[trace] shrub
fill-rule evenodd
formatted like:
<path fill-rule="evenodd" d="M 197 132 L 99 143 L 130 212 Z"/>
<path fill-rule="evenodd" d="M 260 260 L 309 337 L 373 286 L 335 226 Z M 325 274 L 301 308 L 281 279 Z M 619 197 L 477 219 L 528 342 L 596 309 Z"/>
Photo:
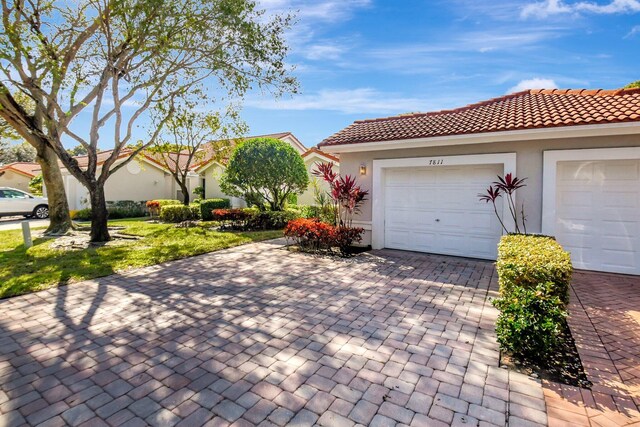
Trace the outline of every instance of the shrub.
<path fill-rule="evenodd" d="M 541 355 L 550 354 L 558 350 L 566 318 L 564 303 L 555 293 L 555 287 L 553 283 L 548 282 L 531 288 L 514 287 L 508 293 L 493 301 L 494 305 L 500 310 L 496 325 L 497 339 L 502 349 L 507 350 L 518 356 L 539 360 L 544 359 Z"/>
<path fill-rule="evenodd" d="M 108 216 L 110 219 L 133 218 L 144 217 L 146 213 L 141 202 L 137 202 L 128 200 L 121 201 L 107 202 L 107 206 Z"/>
<path fill-rule="evenodd" d="M 498 259 L 496 265 L 499 278 L 500 293 L 504 296 L 508 294 L 515 288 L 533 289 L 542 283 L 551 283 L 553 295 L 558 296 L 565 306 L 569 300 L 569 288 L 572 272 L 572 267 L 569 253 L 565 251 L 560 244 L 550 237 L 529 235 L 508 235 L 502 237 L 498 247 Z"/>
<path fill-rule="evenodd" d="M 179 205 L 166 205 L 161 208 L 160 215 L 160 220 L 167 222 L 177 223 L 185 221 L 189 221 L 198 220 L 200 217 L 200 209 L 199 205 L 185 206 L 181 204 Z"/>
<path fill-rule="evenodd" d="M 161 209 L 163 206 L 174 205 L 179 205 L 184 204 L 178 200 L 172 199 L 155 199 L 157 200 L 153 200 L 153 202 L 157 202 L 158 205 Z"/>
<path fill-rule="evenodd" d="M 225 198 L 216 198 L 214 199 L 207 199 L 200 201 L 201 214 L 202 220 L 209 221 L 213 219 L 212 214 L 213 209 L 227 209 L 231 207 L 230 200 Z"/>
<path fill-rule="evenodd" d="M 364 228 L 347 227 L 343 226 L 335 227 L 333 235 L 333 244 L 339 248 L 342 255 L 346 256 L 351 254 L 351 247 L 354 242 L 359 242 L 362 240 L 362 236 L 364 232 Z"/>
<path fill-rule="evenodd" d="M 296 209 L 288 208 L 283 211 L 273 211 L 255 212 L 249 220 L 248 228 L 253 229 L 259 229 L 263 230 L 272 229 L 281 229 L 285 227 L 289 221 L 291 221 L 301 217 L 300 211 Z"/>
<path fill-rule="evenodd" d="M 221 222 L 224 228 L 246 229 L 248 222 L 255 213 L 253 209 L 232 208 L 234 209 L 214 209 L 212 212 L 212 220 Z"/>
<path fill-rule="evenodd" d="M 79 210 L 75 211 L 71 211 L 71 218 L 74 220 L 84 221 L 91 220 L 91 209 L 87 208 L 86 208 Z"/>
<path fill-rule="evenodd" d="M 331 249 L 333 238 L 334 227 L 328 224 L 322 222 L 317 219 L 310 219 L 300 218 L 289 222 L 285 228 L 284 232 L 285 238 L 294 240 L 299 247 L 303 249 L 316 251 L 324 249 Z"/>
<path fill-rule="evenodd" d="M 346 256 L 350 255 L 352 243 L 361 241 L 365 229 L 340 226 L 336 227 L 321 221 L 316 218 L 307 219 L 305 218 L 299 218 L 288 223 L 284 231 L 284 235 L 289 239 L 293 239 L 300 248 L 304 250 L 330 250 L 334 247 L 338 248 L 341 255 Z"/>

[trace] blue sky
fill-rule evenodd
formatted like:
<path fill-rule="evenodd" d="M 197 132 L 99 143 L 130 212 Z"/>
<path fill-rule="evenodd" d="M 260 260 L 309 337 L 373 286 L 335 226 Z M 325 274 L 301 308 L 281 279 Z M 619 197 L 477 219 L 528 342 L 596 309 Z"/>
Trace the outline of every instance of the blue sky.
<path fill-rule="evenodd" d="M 309 148 L 358 119 L 381 117 L 403 113 L 454 108 L 529 88 L 617 88 L 640 79 L 640 0 L 276 0 L 257 0 L 270 13 L 296 12 L 298 22 L 287 34 L 290 51 L 288 61 L 301 85 L 300 94 L 276 99 L 253 91 L 246 95 L 241 116 L 249 127 L 249 135 L 291 131 Z M 108 123 L 100 132 L 100 148 L 113 148 L 113 125 Z M 73 122 L 73 129 L 80 134 L 88 134 L 90 108 Z M 141 119 L 134 131 L 134 140 L 148 138 L 147 119 Z M 78 144 L 65 137 L 65 144 L 70 147 Z M 215 105 L 202 105 L 201 109 L 216 109 Z"/>
<path fill-rule="evenodd" d="M 306 146 L 312 146 L 357 119 L 379 117 L 414 111 L 429 111 L 456 107 L 528 88 L 615 88 L 640 79 L 640 0 L 563 1 L 493 0 L 260 0 L 261 5 L 271 11 L 297 10 L 298 23 L 287 36 L 292 50 L 288 61 L 297 67 L 295 73 L 301 84 L 301 94 L 276 100 L 253 93 L 247 95 L 243 115 L 252 135 L 291 130 Z"/>

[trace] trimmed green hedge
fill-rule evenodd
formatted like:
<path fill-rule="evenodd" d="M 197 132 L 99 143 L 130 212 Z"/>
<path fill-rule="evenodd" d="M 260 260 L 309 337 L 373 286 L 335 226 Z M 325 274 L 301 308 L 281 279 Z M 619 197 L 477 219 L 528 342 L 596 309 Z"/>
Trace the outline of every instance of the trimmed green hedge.
<path fill-rule="evenodd" d="M 552 237 L 529 235 L 508 235 L 502 237 L 498 247 L 497 271 L 499 276 L 500 297 L 492 302 L 500 312 L 496 325 L 497 338 L 501 348 L 517 355 L 544 363 L 540 356 L 544 354 L 551 355 L 559 350 L 560 337 L 566 326 L 566 307 L 569 301 L 569 289 L 572 273 L 570 255 Z"/>
<path fill-rule="evenodd" d="M 201 218 L 205 221 L 209 221 L 213 219 L 212 211 L 215 209 L 227 209 L 231 207 L 230 199 L 222 198 L 215 198 L 213 199 L 209 199 L 201 200 L 199 203 L 201 211 Z"/>
<path fill-rule="evenodd" d="M 179 205 L 166 205 L 162 207 L 160 214 L 160 219 L 165 222 L 179 223 L 180 222 L 192 220 L 200 220 L 200 205 L 195 205 L 185 206 L 181 204 Z"/>
<path fill-rule="evenodd" d="M 184 204 L 178 200 L 170 199 L 154 199 L 154 201 L 158 203 L 160 207 L 166 206 L 169 205 L 179 205 Z"/>
<path fill-rule="evenodd" d="M 552 283 L 551 293 L 559 297 L 564 304 L 568 304 L 569 298 L 569 286 L 573 270 L 569 253 L 565 251 L 559 243 L 551 237 L 530 235 L 508 235 L 502 237 L 498 247 L 498 259 L 496 265 L 499 278 L 500 293 L 503 295 L 508 294 L 515 286 L 531 290 L 541 283 Z"/>

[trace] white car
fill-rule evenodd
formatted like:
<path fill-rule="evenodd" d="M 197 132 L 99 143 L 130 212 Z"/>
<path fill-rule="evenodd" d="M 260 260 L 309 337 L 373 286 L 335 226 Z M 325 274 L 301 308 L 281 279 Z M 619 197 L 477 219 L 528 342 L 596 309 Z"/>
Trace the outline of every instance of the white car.
<path fill-rule="evenodd" d="M 49 214 L 48 198 L 35 196 L 17 189 L 6 187 L 0 187 L 0 217 L 5 216 L 17 216 L 34 217 L 40 219 L 48 218 Z"/>

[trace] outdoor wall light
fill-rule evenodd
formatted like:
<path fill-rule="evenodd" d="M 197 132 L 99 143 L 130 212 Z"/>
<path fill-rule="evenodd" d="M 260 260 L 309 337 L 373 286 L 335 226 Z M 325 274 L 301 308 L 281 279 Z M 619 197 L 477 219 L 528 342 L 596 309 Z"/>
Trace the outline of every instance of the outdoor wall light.
<path fill-rule="evenodd" d="M 367 170 L 366 165 L 367 164 L 362 163 L 360 166 L 360 174 L 362 175 L 366 175 Z"/>

